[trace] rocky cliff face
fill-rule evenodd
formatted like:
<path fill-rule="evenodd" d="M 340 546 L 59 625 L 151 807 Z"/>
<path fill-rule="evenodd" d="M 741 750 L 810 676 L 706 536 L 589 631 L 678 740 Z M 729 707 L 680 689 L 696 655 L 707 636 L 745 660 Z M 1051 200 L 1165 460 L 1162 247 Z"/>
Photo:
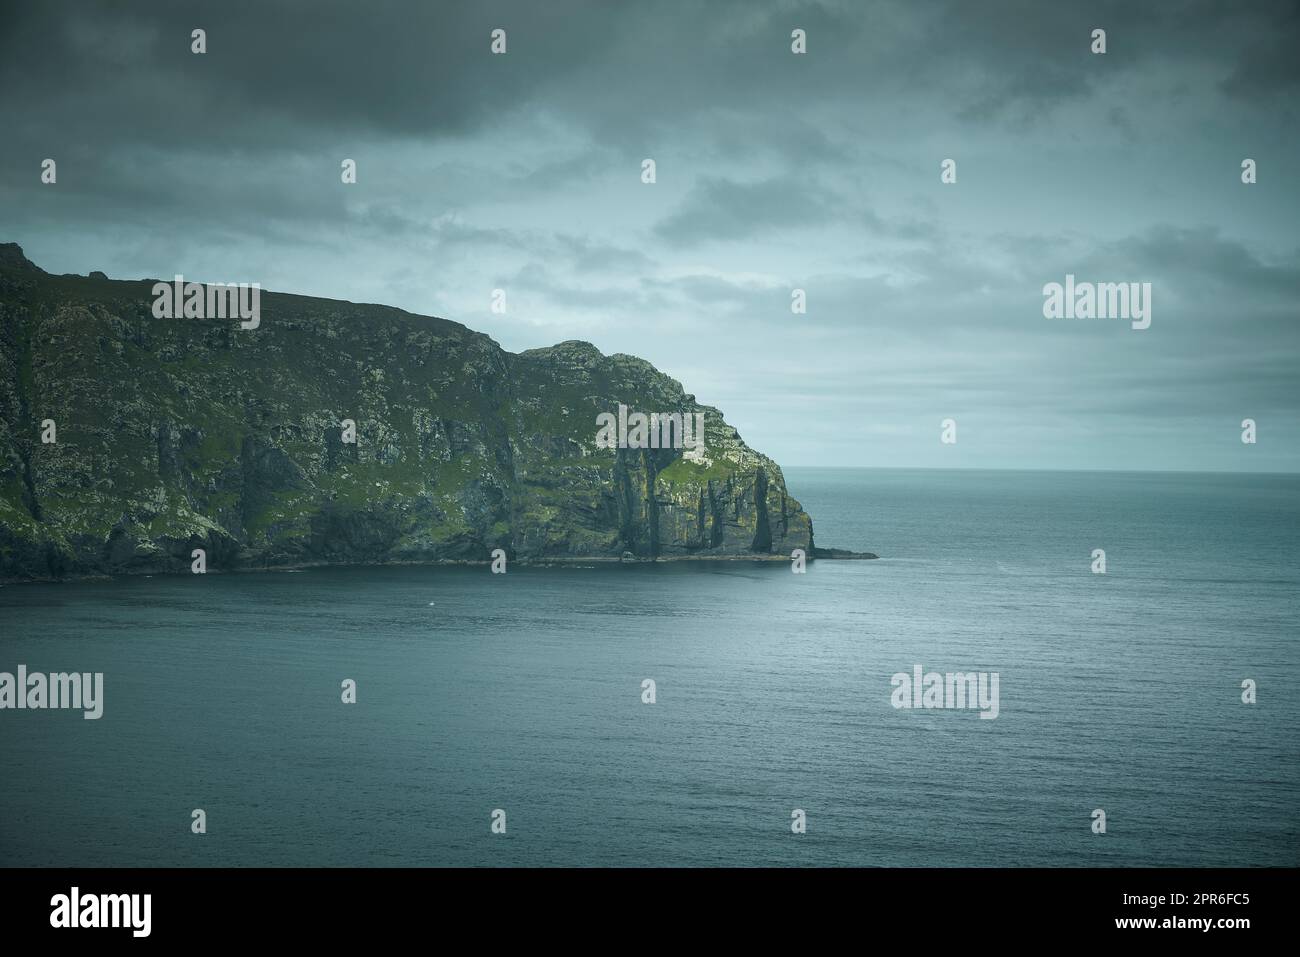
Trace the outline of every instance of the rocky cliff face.
<path fill-rule="evenodd" d="M 569 342 L 516 355 L 459 324 L 390 308 L 263 292 L 259 327 L 245 330 L 233 319 L 157 319 L 152 312 L 154 282 L 46 274 L 10 244 L 0 246 L 0 579 L 40 578 L 103 573 L 189 571 L 192 548 L 205 548 L 209 569 L 324 563 L 463 560 L 485 561 L 496 547 L 515 559 L 788 556 L 795 547 L 813 554 L 811 520 L 788 493 L 778 465 L 747 447 L 718 410 L 700 405 L 674 380 L 631 355 L 605 356 L 587 342 Z M 597 449 L 596 414 L 615 411 L 618 403 L 643 412 L 705 412 L 705 447 L 697 457 L 672 449 Z M 343 421 L 355 421 L 356 443 L 343 441 Z"/>

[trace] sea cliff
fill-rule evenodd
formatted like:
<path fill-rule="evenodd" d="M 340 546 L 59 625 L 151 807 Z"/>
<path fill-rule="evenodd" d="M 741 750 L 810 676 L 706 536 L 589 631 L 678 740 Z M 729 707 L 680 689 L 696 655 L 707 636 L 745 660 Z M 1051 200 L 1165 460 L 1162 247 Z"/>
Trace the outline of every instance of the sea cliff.
<path fill-rule="evenodd" d="M 237 319 L 155 318 L 153 282 L 47 274 L 11 244 L 0 245 L 0 579 L 189 571 L 194 548 L 204 549 L 208 570 L 342 563 L 485 561 L 499 547 L 512 560 L 728 558 L 787 559 L 796 547 L 815 557 L 811 519 L 788 491 L 778 464 L 747 446 L 719 410 L 699 404 L 678 382 L 633 355 L 604 355 L 590 343 L 571 341 L 514 355 L 461 324 L 389 308 L 262 291 L 257 328 L 242 328 Z M 646 412 L 704 414 L 703 449 L 603 448 L 596 443 L 596 417 L 621 405 Z M 345 420 L 355 423 L 355 441 L 348 441 Z"/>

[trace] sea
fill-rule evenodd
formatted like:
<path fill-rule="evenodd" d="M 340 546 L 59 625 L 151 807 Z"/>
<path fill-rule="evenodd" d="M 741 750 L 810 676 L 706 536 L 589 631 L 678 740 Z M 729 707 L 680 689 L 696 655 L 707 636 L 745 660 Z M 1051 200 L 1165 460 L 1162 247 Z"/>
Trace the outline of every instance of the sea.
<path fill-rule="evenodd" d="M 787 487 L 813 517 L 817 545 L 878 553 L 878 561 L 760 562 L 678 562 L 537 567 L 353 567 L 8 585 L 0 589 L 0 672 L 103 672 L 103 717 L 87 721 L 79 710 L 0 710 L 0 866 L 1294 866 L 1300 863 L 1300 475 L 787 468 Z M 997 718 L 967 707 L 899 707 L 896 679 L 922 672 L 998 674 Z"/>

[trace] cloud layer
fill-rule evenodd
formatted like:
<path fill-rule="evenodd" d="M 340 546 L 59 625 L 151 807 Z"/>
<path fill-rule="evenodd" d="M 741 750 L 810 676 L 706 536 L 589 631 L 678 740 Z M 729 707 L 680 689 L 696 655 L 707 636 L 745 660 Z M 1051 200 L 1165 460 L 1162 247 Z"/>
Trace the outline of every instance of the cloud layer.
<path fill-rule="evenodd" d="M 456 319 L 518 350 L 575 337 L 647 358 L 728 415 L 749 442 L 786 464 L 1012 467 L 1300 469 L 1300 200 L 1295 183 L 1300 22 L 1295 4 L 735 3 L 287 3 L 9 5 L 1 35 L 0 241 L 18 241 L 48 271 L 245 279 L 273 289 L 389 304 Z M 1042 287 L 1071 273 L 1085 280 L 1152 282 L 1153 326 L 1140 333 L 1117 321 L 1049 321 L 1042 317 Z M 940 420 L 959 421 L 958 445 L 939 443 Z M 1241 445 L 1239 422 L 1259 421 L 1259 445 Z M 58 160 L 58 184 L 40 184 L 40 161 Z M 492 29 L 507 30 L 508 54 L 489 53 Z M 207 30 L 207 54 L 190 53 L 192 29 Z M 357 160 L 357 184 L 340 183 L 342 159 Z M 1257 161 L 1258 184 L 1241 184 L 1240 162 Z M 807 54 L 790 53 L 793 28 L 807 31 Z M 1106 29 L 1107 53 L 1090 53 L 1092 29 Z M 791 314 L 792 289 L 806 290 L 808 313 Z M 957 183 L 940 183 L 940 162 L 957 161 Z M 489 310 L 492 289 L 507 291 L 505 315 Z M 642 159 L 656 160 L 657 182 L 641 183 Z"/>

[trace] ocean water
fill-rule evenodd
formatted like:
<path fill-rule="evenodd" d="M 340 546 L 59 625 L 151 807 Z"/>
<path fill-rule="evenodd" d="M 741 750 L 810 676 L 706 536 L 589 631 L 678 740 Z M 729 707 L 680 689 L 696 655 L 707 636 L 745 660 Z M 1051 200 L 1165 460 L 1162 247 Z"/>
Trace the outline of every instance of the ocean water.
<path fill-rule="evenodd" d="M 784 563 L 676 563 L 578 568 L 366 568 L 152 578 L 0 587 L 0 671 L 104 671 L 104 717 L 89 722 L 73 711 L 0 711 L 0 865 L 1300 865 L 1300 695 L 1300 476 L 787 469 L 788 485 L 813 516 L 819 545 L 877 551 L 879 562 L 816 562 L 801 576 Z M 919 664 L 926 670 L 999 673 L 999 717 L 988 721 L 973 710 L 894 709 L 890 676 Z M 207 834 L 190 833 L 192 808 L 207 812 Z M 1092 549 L 1106 549 L 1107 574 L 1091 574 Z M 340 703 L 340 682 L 357 681 L 357 704 Z M 1242 680 L 1257 682 L 1258 703 L 1242 704 Z M 493 809 L 506 811 L 506 833 L 490 832 Z M 792 810 L 806 812 L 806 834 L 791 833 Z M 656 703 L 641 703 L 644 678 L 656 681 Z M 1091 832 L 1096 808 L 1106 811 L 1106 834 Z"/>

